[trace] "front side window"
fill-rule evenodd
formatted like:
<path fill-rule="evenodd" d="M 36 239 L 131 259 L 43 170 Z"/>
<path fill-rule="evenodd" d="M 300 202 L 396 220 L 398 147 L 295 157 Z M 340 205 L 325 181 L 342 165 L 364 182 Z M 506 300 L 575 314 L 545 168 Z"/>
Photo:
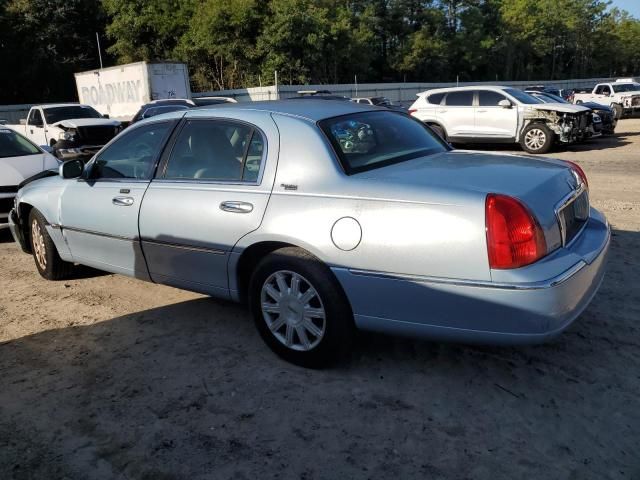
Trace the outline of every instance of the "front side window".
<path fill-rule="evenodd" d="M 459 91 L 457 92 L 452 92 L 448 93 L 444 103 L 448 106 L 466 106 L 471 107 L 473 104 L 474 91 Z"/>
<path fill-rule="evenodd" d="M 150 178 L 157 157 L 172 126 L 171 122 L 149 124 L 136 128 L 120 137 L 96 158 L 90 171 L 90 179 L 141 179 L 145 180 Z"/>
<path fill-rule="evenodd" d="M 499 106 L 499 102 L 503 100 L 507 100 L 505 96 L 497 92 L 486 90 L 482 90 L 478 92 L 478 105 L 482 107 L 495 107 Z"/>
<path fill-rule="evenodd" d="M 9 129 L 4 129 L 0 128 L 0 158 L 17 157 L 22 156 L 33 155 L 42 153 L 37 147 L 24 137 Z"/>
<path fill-rule="evenodd" d="M 352 174 L 442 152 L 447 151 L 445 144 L 423 124 L 405 114 L 388 111 L 386 112 L 364 112 L 332 118 L 319 122 L 320 127 L 330 140 L 347 174 Z"/>
<path fill-rule="evenodd" d="M 190 120 L 185 123 L 176 140 L 167 165 L 164 177 L 168 179 L 189 180 L 199 180 L 241 182 L 257 182 L 264 149 L 264 141 L 261 134 L 254 128 L 246 124 L 231 121 L 211 120 Z"/>

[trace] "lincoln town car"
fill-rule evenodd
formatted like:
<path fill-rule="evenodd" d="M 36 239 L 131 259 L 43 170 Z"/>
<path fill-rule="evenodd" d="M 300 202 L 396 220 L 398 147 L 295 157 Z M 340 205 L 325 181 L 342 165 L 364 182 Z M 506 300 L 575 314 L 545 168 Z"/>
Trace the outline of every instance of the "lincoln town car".
<path fill-rule="evenodd" d="M 177 111 L 143 120 L 121 133 L 85 164 L 71 159 L 50 176 L 32 181 L 19 190 L 9 221 L 14 238 L 34 257 L 37 270 L 47 280 L 69 277 L 81 265 L 248 304 L 262 338 L 277 354 L 299 365 L 318 366 L 334 361 L 349 351 L 356 329 L 440 340 L 492 344 L 540 343 L 559 334 L 577 318 L 593 298 L 603 277 L 611 233 L 605 217 L 590 205 L 588 180 L 579 165 L 559 160 L 454 150 L 425 124 L 401 111 L 337 101 L 290 100 L 227 105 Z"/>

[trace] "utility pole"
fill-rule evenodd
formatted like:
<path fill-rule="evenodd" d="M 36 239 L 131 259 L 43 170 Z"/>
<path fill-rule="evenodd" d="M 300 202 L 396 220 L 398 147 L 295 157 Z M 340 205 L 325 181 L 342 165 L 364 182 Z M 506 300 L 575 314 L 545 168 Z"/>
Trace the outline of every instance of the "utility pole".
<path fill-rule="evenodd" d="M 103 62 L 101 52 L 99 36 L 98 32 L 96 32 L 96 36 L 98 52 L 99 56 L 100 68 L 101 70 L 103 67 Z"/>

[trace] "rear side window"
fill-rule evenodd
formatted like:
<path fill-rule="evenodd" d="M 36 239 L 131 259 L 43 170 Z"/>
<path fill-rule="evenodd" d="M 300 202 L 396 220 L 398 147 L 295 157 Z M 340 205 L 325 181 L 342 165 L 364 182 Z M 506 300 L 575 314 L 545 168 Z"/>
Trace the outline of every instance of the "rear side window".
<path fill-rule="evenodd" d="M 498 106 L 499 102 L 506 99 L 505 95 L 492 91 L 486 91 L 482 90 L 477 93 L 479 94 L 478 99 L 478 105 L 482 107 L 487 107 Z"/>
<path fill-rule="evenodd" d="M 319 125 L 331 142 L 347 174 L 353 174 L 449 150 L 438 136 L 420 122 L 404 114 L 389 111 L 387 112 L 369 112 L 346 115 L 321 121 Z"/>
<path fill-rule="evenodd" d="M 230 121 L 210 120 L 191 120 L 186 122 L 179 134 L 170 156 L 164 177 L 168 179 L 224 181 L 237 182 L 243 181 L 250 182 L 257 182 L 264 149 L 264 141 L 260 132 L 247 124 Z"/>
<path fill-rule="evenodd" d="M 446 93 L 438 93 L 427 96 L 427 99 L 430 104 L 440 105 L 443 98 L 444 98 L 445 94 Z"/>
<path fill-rule="evenodd" d="M 473 106 L 474 91 L 459 91 L 457 92 L 451 92 L 447 94 L 445 101 L 445 105 L 450 106 Z"/>

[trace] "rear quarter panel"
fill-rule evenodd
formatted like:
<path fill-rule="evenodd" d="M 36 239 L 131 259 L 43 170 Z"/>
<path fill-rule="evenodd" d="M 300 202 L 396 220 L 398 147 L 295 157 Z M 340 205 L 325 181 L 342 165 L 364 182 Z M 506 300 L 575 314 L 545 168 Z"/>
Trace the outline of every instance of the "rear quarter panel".
<path fill-rule="evenodd" d="M 281 147 L 274 189 L 261 227 L 240 240 L 237 247 L 242 249 L 260 241 L 282 241 L 305 248 L 330 266 L 394 273 L 467 279 L 490 280 L 487 258 L 484 219 L 484 195 L 480 193 L 454 194 L 442 188 L 429 189 L 401 186 L 344 174 L 330 146 L 316 125 L 310 122 L 281 115 L 273 115 L 281 134 Z M 362 232 L 360 241 L 356 247 L 347 251 L 339 249 L 332 240 L 332 229 L 335 223 L 345 217 L 351 217 L 359 223 Z"/>

